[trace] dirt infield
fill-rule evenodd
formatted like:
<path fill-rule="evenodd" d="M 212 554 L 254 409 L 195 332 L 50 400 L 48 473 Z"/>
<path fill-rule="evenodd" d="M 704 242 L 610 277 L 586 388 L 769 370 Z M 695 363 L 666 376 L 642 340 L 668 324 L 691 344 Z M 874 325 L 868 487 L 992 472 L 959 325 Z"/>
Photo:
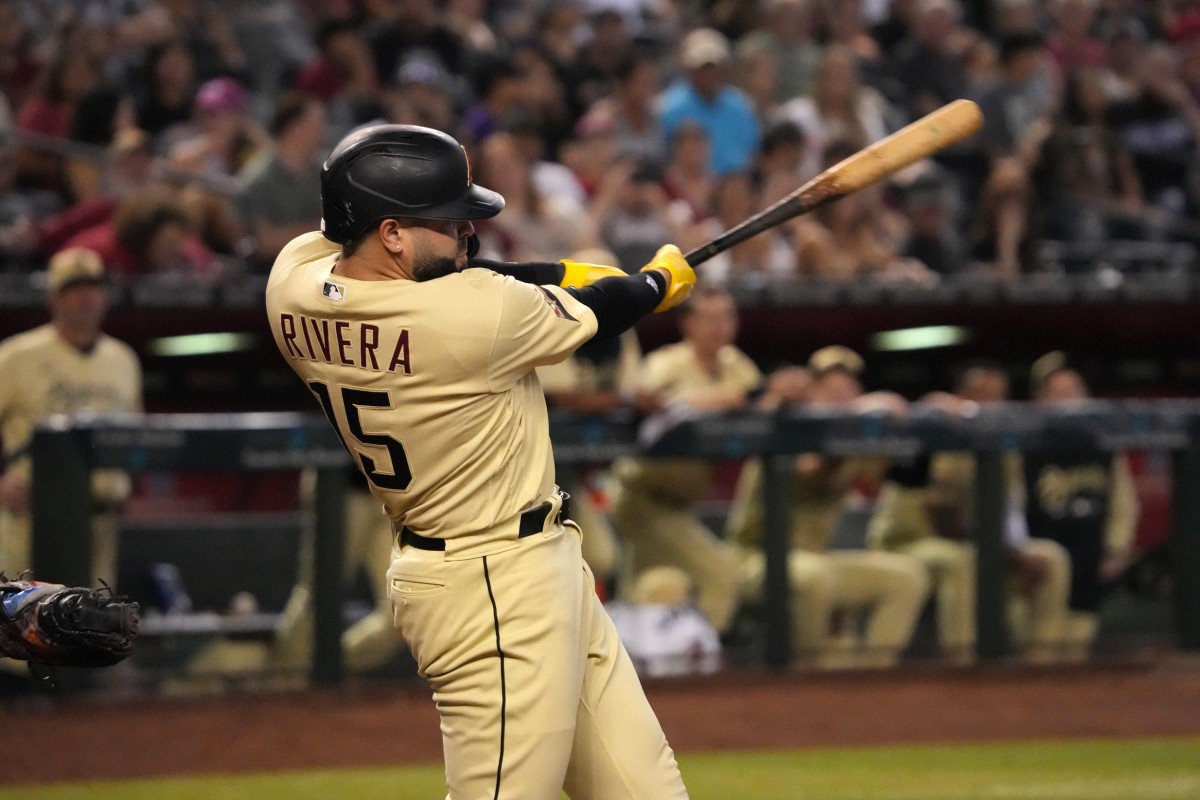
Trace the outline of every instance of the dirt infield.
<path fill-rule="evenodd" d="M 648 692 L 674 747 L 682 753 L 712 750 L 1096 736 L 1200 735 L 1200 660 L 1193 656 L 1158 659 L 1150 663 L 1047 669 L 991 667 L 962 670 L 908 668 L 891 672 L 793 675 L 730 673 L 711 678 L 648 683 Z M 0 726 L 5 732 L 6 759 L 0 760 L 0 785 L 94 779 L 380 765 L 440 760 L 437 716 L 423 684 L 277 694 L 248 694 L 206 699 L 137 701 L 46 699 L 0 706 Z"/>

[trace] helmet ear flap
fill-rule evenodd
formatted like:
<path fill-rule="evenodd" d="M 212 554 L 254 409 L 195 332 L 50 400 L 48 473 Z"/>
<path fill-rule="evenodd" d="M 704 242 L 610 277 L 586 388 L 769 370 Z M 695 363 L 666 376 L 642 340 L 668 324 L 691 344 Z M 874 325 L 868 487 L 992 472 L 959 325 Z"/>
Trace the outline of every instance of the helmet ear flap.
<path fill-rule="evenodd" d="M 473 233 L 467 238 L 467 254 L 468 260 L 473 259 L 476 257 L 480 250 L 481 245 L 480 240 L 477 234 Z"/>

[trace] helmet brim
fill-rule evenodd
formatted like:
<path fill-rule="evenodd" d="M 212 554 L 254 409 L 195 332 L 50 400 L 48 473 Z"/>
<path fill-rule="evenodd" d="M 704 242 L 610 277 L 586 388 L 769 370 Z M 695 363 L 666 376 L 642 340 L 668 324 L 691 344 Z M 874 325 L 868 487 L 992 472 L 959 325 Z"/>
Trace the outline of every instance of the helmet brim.
<path fill-rule="evenodd" d="M 398 212 L 398 216 L 403 215 L 431 219 L 462 220 L 474 220 L 495 217 L 505 207 L 505 200 L 499 193 L 473 183 L 463 194 L 449 201 L 420 208 L 416 213 L 406 210 Z"/>

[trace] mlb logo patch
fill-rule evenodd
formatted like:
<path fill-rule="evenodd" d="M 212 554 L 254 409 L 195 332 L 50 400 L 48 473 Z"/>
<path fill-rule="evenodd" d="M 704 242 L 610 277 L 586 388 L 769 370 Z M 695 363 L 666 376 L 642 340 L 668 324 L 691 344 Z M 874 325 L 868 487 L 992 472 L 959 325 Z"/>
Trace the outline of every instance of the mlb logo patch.
<path fill-rule="evenodd" d="M 325 281 L 323 288 L 323 296 L 331 300 L 338 301 L 344 300 L 345 296 L 345 288 L 341 285 L 329 281 Z"/>

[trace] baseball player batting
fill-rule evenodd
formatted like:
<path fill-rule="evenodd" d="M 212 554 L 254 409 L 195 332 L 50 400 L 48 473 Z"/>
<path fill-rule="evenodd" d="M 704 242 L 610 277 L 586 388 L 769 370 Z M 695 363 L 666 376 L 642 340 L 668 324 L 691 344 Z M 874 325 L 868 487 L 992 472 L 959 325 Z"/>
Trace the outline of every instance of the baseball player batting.
<path fill-rule="evenodd" d="M 440 713 L 449 798 L 556 800 L 564 789 L 573 798 L 662 800 L 687 797 L 677 764 L 580 554 L 581 530 L 570 518 L 569 497 L 556 487 L 545 400 L 534 369 L 566 358 L 587 340 L 617 336 L 649 312 L 669 309 L 687 298 L 696 276 L 675 246 L 664 246 L 638 275 L 574 262 L 507 264 L 470 260 L 475 220 L 494 217 L 505 205 L 502 196 L 473 183 L 466 153 L 456 140 L 436 130 L 406 125 L 376 125 L 351 133 L 336 146 L 322 170 L 323 233 L 301 235 L 282 250 L 272 269 L 265 297 L 270 324 L 282 355 L 310 389 L 391 519 L 395 542 L 387 580 L 395 621 L 433 692 Z"/>

